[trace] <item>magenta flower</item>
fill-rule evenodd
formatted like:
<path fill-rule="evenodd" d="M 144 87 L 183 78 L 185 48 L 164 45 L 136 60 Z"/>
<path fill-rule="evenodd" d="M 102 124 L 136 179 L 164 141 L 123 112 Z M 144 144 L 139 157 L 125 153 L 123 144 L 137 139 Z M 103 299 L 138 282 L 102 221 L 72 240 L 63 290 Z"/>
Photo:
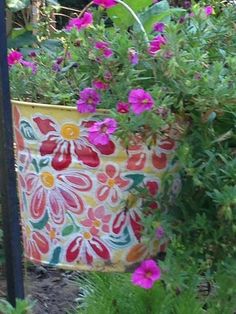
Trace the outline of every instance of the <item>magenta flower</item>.
<path fill-rule="evenodd" d="M 142 89 L 134 89 L 130 91 L 128 100 L 134 113 L 137 115 L 141 114 L 142 112 L 151 110 L 154 105 L 154 101 L 152 97 L 149 93 Z"/>
<path fill-rule="evenodd" d="M 212 14 L 213 14 L 213 8 L 210 6 L 208 6 L 204 8 L 204 13 L 205 11 L 206 16 L 208 16 Z"/>
<path fill-rule="evenodd" d="M 131 63 L 131 64 L 136 65 L 138 64 L 139 60 L 138 52 L 132 48 L 131 47 L 128 51 L 128 58 Z"/>
<path fill-rule="evenodd" d="M 115 0 L 93 0 L 93 3 L 97 5 L 102 6 L 102 7 L 107 9 L 112 7 L 116 5 L 117 4 Z"/>
<path fill-rule="evenodd" d="M 100 145 L 105 145 L 110 141 L 109 136 L 115 132 L 117 128 L 117 123 L 115 119 L 111 118 L 107 118 L 100 122 L 95 122 L 92 127 L 89 128 L 89 140 L 92 144 L 97 145 L 102 144 Z"/>
<path fill-rule="evenodd" d="M 165 24 L 160 22 L 159 23 L 155 23 L 153 26 L 153 29 L 154 31 L 162 33 L 163 32 L 165 28 Z"/>
<path fill-rule="evenodd" d="M 155 262 L 154 260 L 150 259 L 142 262 L 141 264 L 135 271 L 132 275 L 132 283 L 145 289 L 150 289 L 156 281 L 160 279 L 161 275 L 161 271 L 159 267 Z"/>
<path fill-rule="evenodd" d="M 156 231 L 156 236 L 158 240 L 159 238 L 159 240 L 163 238 L 165 234 L 165 232 L 163 228 L 163 226 L 162 228 L 161 226 L 157 228 Z"/>
<path fill-rule="evenodd" d="M 92 83 L 93 87 L 99 90 L 107 90 L 109 87 L 109 83 L 104 82 L 101 80 L 94 80 Z"/>
<path fill-rule="evenodd" d="M 99 42 L 96 42 L 94 47 L 98 50 L 102 52 L 103 56 L 106 58 L 110 58 L 113 54 L 112 50 L 108 47 L 110 46 L 109 43 L 101 41 L 97 41 Z"/>
<path fill-rule="evenodd" d="M 83 16 L 80 18 L 72 18 L 69 22 L 66 27 L 66 30 L 70 30 L 74 28 L 75 28 L 79 31 L 88 27 L 93 23 L 93 17 L 92 13 L 86 12 L 85 12 Z"/>
<path fill-rule="evenodd" d="M 118 112 L 124 114 L 124 113 L 128 113 L 129 111 L 129 107 L 130 107 L 128 103 L 122 102 L 118 102 L 116 107 L 117 111 Z"/>
<path fill-rule="evenodd" d="M 163 35 L 159 35 L 157 36 L 150 42 L 150 46 L 148 52 L 152 55 L 156 55 L 156 53 L 160 50 L 162 46 L 166 44 L 167 40 L 166 39 Z"/>
<path fill-rule="evenodd" d="M 8 58 L 8 65 L 11 66 L 17 63 L 21 63 L 20 62 L 23 58 L 23 57 L 22 53 L 19 52 L 15 50 L 11 51 L 8 55 L 7 60 Z"/>
<path fill-rule="evenodd" d="M 97 93 L 95 89 L 91 88 L 85 88 L 84 90 L 80 92 L 80 98 L 77 102 L 77 110 L 81 113 L 92 113 L 96 111 L 96 106 L 100 103 L 101 99 L 100 95 Z"/>

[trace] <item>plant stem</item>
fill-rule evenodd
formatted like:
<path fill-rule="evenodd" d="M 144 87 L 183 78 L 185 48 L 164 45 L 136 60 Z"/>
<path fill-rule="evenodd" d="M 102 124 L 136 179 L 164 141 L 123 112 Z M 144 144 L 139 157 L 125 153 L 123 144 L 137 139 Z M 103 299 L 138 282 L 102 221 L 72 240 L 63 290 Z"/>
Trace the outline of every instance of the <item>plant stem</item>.
<path fill-rule="evenodd" d="M 147 45 L 149 45 L 149 41 L 148 36 L 140 20 L 136 14 L 131 7 L 124 2 L 125 1 L 119 0 L 115 0 L 115 1 L 123 6 L 128 10 L 139 25 L 140 28 L 143 33 L 145 39 L 145 43 L 146 41 Z"/>
<path fill-rule="evenodd" d="M 78 16 L 79 19 L 85 12 L 86 12 L 89 7 L 93 5 L 93 1 L 92 1 L 88 3 L 80 13 Z"/>

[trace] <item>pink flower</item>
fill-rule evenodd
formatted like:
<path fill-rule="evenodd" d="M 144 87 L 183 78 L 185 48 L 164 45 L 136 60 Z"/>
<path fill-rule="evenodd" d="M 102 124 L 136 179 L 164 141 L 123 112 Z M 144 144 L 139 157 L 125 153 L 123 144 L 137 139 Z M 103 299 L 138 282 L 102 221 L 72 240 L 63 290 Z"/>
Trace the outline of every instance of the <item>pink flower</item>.
<path fill-rule="evenodd" d="M 74 28 L 77 28 L 78 32 L 79 31 L 88 27 L 93 23 L 93 17 L 92 13 L 86 12 L 85 12 L 83 16 L 80 18 L 74 18 L 70 20 L 66 27 L 66 30 L 70 30 Z"/>
<path fill-rule="evenodd" d="M 109 222 L 111 218 L 111 214 L 106 214 L 105 212 L 105 208 L 102 206 L 100 206 L 95 209 L 91 208 L 89 208 L 87 214 L 87 218 L 81 221 L 81 224 L 86 227 L 90 227 L 89 232 L 94 236 L 100 235 L 99 234 L 100 230 L 101 231 L 105 233 L 109 233 L 110 229 L 109 226 Z"/>
<path fill-rule="evenodd" d="M 23 57 L 22 53 L 19 52 L 15 50 L 11 51 L 8 55 L 7 60 L 8 58 L 8 65 L 11 66 L 17 63 L 21 63 L 20 62 L 23 58 Z"/>
<path fill-rule="evenodd" d="M 162 46 L 166 44 L 167 40 L 166 39 L 163 35 L 159 35 L 157 36 L 150 42 L 150 46 L 148 50 L 149 54 L 154 55 L 160 50 Z"/>
<path fill-rule="evenodd" d="M 99 201 L 103 202 L 106 201 L 112 206 L 116 205 L 121 199 L 122 197 L 122 193 L 130 186 L 131 182 L 130 180 L 122 178 L 122 175 L 120 174 L 120 170 L 112 164 L 108 164 L 105 168 L 105 172 L 103 173 L 98 173 L 97 178 L 99 183 L 100 183 L 98 188 L 96 192 L 96 195 Z"/>
<path fill-rule="evenodd" d="M 33 62 L 22 60 L 20 62 L 23 66 L 31 69 L 32 70 L 32 74 L 36 74 L 37 70 L 37 64 Z"/>
<path fill-rule="evenodd" d="M 141 264 L 135 271 L 132 275 L 132 283 L 145 289 L 150 289 L 156 281 L 160 279 L 161 275 L 161 271 L 159 267 L 155 262 L 154 260 L 150 259 L 151 260 L 146 260 L 141 263 Z"/>
<path fill-rule="evenodd" d="M 118 112 L 124 114 L 124 113 L 128 113 L 129 111 L 129 104 L 124 102 L 118 102 L 116 107 L 117 111 Z"/>
<path fill-rule="evenodd" d="M 116 5 L 118 3 L 114 0 L 93 0 L 93 3 L 97 5 L 102 6 L 102 7 L 108 9 L 106 8 L 110 8 Z"/>
<path fill-rule="evenodd" d="M 131 63 L 131 64 L 136 65 L 138 64 L 139 60 L 138 52 L 136 51 L 132 48 L 131 47 L 128 51 L 128 58 Z"/>
<path fill-rule="evenodd" d="M 95 145 L 100 145 L 98 144 L 104 145 L 108 144 L 109 140 L 109 136 L 115 132 L 117 128 L 117 123 L 115 119 L 111 118 L 107 118 L 100 122 L 95 122 L 92 127 L 89 128 L 89 141 Z"/>
<path fill-rule="evenodd" d="M 165 28 L 165 24 L 160 22 L 159 23 L 155 23 L 153 26 L 153 30 L 157 32 L 163 32 Z"/>
<path fill-rule="evenodd" d="M 147 92 L 142 89 L 134 89 L 130 91 L 128 100 L 131 105 L 133 112 L 137 115 L 141 114 L 142 112 L 151 110 L 154 105 L 154 101 L 151 95 Z"/>
<path fill-rule="evenodd" d="M 208 6 L 204 8 L 204 13 L 205 11 L 206 16 L 208 16 L 212 14 L 213 14 L 213 8 L 210 6 Z"/>
<path fill-rule="evenodd" d="M 94 80 L 92 83 L 93 87 L 100 90 L 107 90 L 109 88 L 109 84 L 105 82 L 104 82 L 101 80 Z"/>
<path fill-rule="evenodd" d="M 108 47 L 110 46 L 109 43 L 101 41 L 97 41 L 99 42 L 96 42 L 94 47 L 98 50 L 102 52 L 103 56 L 106 58 L 110 58 L 113 54 L 112 50 Z"/>
<path fill-rule="evenodd" d="M 165 232 L 163 228 L 163 226 L 162 228 L 161 226 L 157 228 L 156 231 L 156 236 L 158 240 L 159 238 L 159 240 L 163 238 L 165 234 Z"/>
<path fill-rule="evenodd" d="M 77 102 L 77 110 L 81 113 L 92 113 L 96 111 L 96 106 L 100 103 L 101 99 L 99 94 L 97 93 L 95 89 L 91 88 L 86 88 L 80 92 L 80 98 Z"/>

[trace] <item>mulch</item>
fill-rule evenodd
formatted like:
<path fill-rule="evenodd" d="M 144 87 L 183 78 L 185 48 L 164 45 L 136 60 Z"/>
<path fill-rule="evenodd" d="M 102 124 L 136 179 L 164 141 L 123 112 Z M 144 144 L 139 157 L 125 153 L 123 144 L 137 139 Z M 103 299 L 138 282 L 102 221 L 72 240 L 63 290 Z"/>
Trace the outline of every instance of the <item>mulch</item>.
<path fill-rule="evenodd" d="M 79 286 L 75 279 L 79 276 L 78 272 L 65 271 L 56 269 L 39 266 L 31 266 L 27 268 L 25 279 L 25 293 L 28 299 L 32 300 L 35 304 L 33 308 L 33 314 L 62 314 L 73 313 L 73 311 L 76 307 L 77 302 L 76 301 L 79 295 Z M 6 282 L 3 277 L 0 280 L 0 297 L 6 297 Z"/>

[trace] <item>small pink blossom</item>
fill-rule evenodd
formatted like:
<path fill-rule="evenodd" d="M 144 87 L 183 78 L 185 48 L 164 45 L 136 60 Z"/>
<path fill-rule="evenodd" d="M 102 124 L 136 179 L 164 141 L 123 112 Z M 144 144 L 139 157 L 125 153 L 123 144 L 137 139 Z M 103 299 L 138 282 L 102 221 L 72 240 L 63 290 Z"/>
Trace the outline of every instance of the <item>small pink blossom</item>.
<path fill-rule="evenodd" d="M 11 51 L 8 55 L 7 60 L 8 58 L 8 65 L 11 66 L 17 63 L 21 63 L 20 62 L 23 58 L 23 57 L 22 53 L 19 52 L 15 50 Z"/>
<path fill-rule="evenodd" d="M 124 114 L 124 113 L 128 113 L 129 111 L 129 104 L 124 102 L 118 102 L 116 107 L 117 111 L 118 112 Z"/>
<path fill-rule="evenodd" d="M 128 58 L 131 63 L 131 64 L 136 65 L 139 63 L 139 56 L 137 51 L 132 48 L 131 47 L 128 51 Z"/>
<path fill-rule="evenodd" d="M 106 81 L 110 81 L 113 77 L 111 72 L 109 71 L 105 71 L 104 76 L 104 80 Z"/>
<path fill-rule="evenodd" d="M 165 28 L 165 24 L 161 22 L 157 22 L 159 23 L 155 23 L 153 26 L 153 30 L 157 32 L 161 32 L 162 33 L 163 32 Z"/>
<path fill-rule="evenodd" d="M 106 214 L 105 209 L 103 206 L 100 206 L 96 208 L 89 208 L 87 212 L 87 218 L 83 220 L 80 222 L 83 226 L 91 228 L 89 230 L 89 231 L 92 235 L 96 236 L 99 235 L 99 232 L 109 233 L 110 228 L 109 227 L 109 222 L 111 218 L 111 214 Z"/>
<path fill-rule="evenodd" d="M 92 83 L 93 87 L 99 90 L 105 90 L 109 89 L 109 84 L 101 80 L 94 80 Z"/>
<path fill-rule="evenodd" d="M 116 5 L 118 3 L 114 0 L 93 0 L 93 3 L 97 5 L 102 6 L 102 7 L 107 9 L 112 7 Z"/>
<path fill-rule="evenodd" d="M 32 74 L 36 74 L 37 70 L 37 65 L 36 63 L 24 60 L 21 60 L 20 62 L 23 66 L 31 69 L 32 70 Z"/>
<path fill-rule="evenodd" d="M 209 6 L 206 6 L 204 9 L 204 11 L 207 17 L 208 16 L 210 15 L 213 14 L 213 7 Z"/>
<path fill-rule="evenodd" d="M 91 113 L 96 111 L 96 106 L 100 103 L 101 99 L 99 94 L 97 93 L 95 89 L 91 88 L 85 88 L 84 90 L 80 92 L 80 98 L 77 102 L 77 110 L 81 113 Z"/>
<path fill-rule="evenodd" d="M 154 260 L 150 259 L 142 262 L 140 266 L 136 269 L 132 275 L 132 283 L 145 289 L 149 289 L 152 288 L 155 282 L 160 279 L 161 275 L 161 271 L 159 267 L 155 262 Z"/>
<path fill-rule="evenodd" d="M 109 43 L 101 41 L 97 41 L 99 42 L 96 42 L 94 47 L 98 50 L 102 52 L 102 53 L 105 58 L 109 58 L 113 55 L 113 51 L 108 47 L 110 47 Z"/>
<path fill-rule="evenodd" d="M 102 145 L 107 145 L 110 139 L 109 136 L 115 132 L 117 128 L 117 123 L 115 119 L 111 118 L 107 118 L 100 122 L 95 122 L 92 127 L 89 128 L 89 140 L 92 144 L 97 145 L 101 144 Z"/>
<path fill-rule="evenodd" d="M 66 30 L 70 30 L 74 28 L 75 28 L 79 31 L 88 27 L 93 23 L 93 17 L 92 13 L 88 12 L 85 12 L 83 16 L 80 18 L 72 18 L 69 22 L 66 27 Z"/>
<path fill-rule="evenodd" d="M 138 115 L 145 111 L 148 111 L 152 109 L 154 105 L 154 101 L 152 97 L 149 93 L 142 89 L 134 89 L 130 91 L 128 100 L 131 105 L 131 107 L 133 111 L 136 115 Z"/>
<path fill-rule="evenodd" d="M 160 50 L 162 46 L 166 44 L 167 40 L 166 39 L 163 35 L 159 35 L 157 36 L 150 42 L 150 46 L 148 52 L 152 55 L 156 55 L 156 53 Z"/>
<path fill-rule="evenodd" d="M 157 228 L 156 231 L 156 236 L 158 240 L 162 239 L 164 237 L 165 233 L 164 228 L 163 230 L 163 226 L 162 228 L 161 226 Z"/>

